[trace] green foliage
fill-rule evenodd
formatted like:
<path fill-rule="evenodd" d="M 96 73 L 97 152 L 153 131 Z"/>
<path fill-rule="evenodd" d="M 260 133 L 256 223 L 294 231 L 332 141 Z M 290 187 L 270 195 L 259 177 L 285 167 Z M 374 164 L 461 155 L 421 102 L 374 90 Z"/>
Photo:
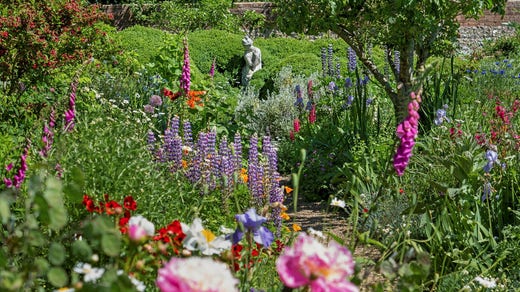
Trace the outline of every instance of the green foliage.
<path fill-rule="evenodd" d="M 234 32 L 238 31 L 239 25 L 239 18 L 228 11 L 231 6 L 231 0 L 202 0 L 198 1 L 176 0 L 172 1 L 163 1 L 158 4 L 149 4 L 137 3 L 141 5 L 134 6 L 133 10 L 137 21 L 141 24 L 156 27 L 176 33 L 185 33 L 199 30 L 212 29 L 220 29 Z"/>
<path fill-rule="evenodd" d="M 392 101 L 397 123 L 403 121 L 407 114 L 407 108 L 410 93 L 421 89 L 426 62 L 430 55 L 440 48 L 445 47 L 446 43 L 456 37 L 458 25 L 456 18 L 460 14 L 470 17 L 477 18 L 485 8 L 504 13 L 505 0 L 488 1 L 484 4 L 480 1 L 449 2 L 431 1 L 400 1 L 396 2 L 382 1 L 328 1 L 307 0 L 303 1 L 275 1 L 278 26 L 285 32 L 294 32 L 317 33 L 331 30 L 353 48 L 360 61 L 364 64 Z M 370 53 L 370 48 L 374 46 L 386 47 L 389 51 L 386 58 L 393 78 L 388 78 L 383 68 L 374 61 Z M 393 51 L 399 52 L 399 70 L 393 62 Z M 392 80 L 396 80 L 399 87 L 395 87 Z"/>
<path fill-rule="evenodd" d="M 169 40 L 167 32 L 155 28 L 145 27 L 139 25 L 135 25 L 120 31 L 110 33 L 111 37 L 117 42 L 119 46 L 126 51 L 135 53 L 135 57 L 139 62 L 141 64 L 147 64 L 153 62 L 160 50 Z"/>
<path fill-rule="evenodd" d="M 221 30 L 209 29 L 211 30 L 201 30 L 188 34 L 190 46 L 190 59 L 197 65 L 201 72 L 208 73 L 214 59 L 216 63 L 215 73 L 224 75 L 231 84 L 236 86 L 236 82 L 240 80 L 240 75 L 241 69 L 244 64 L 243 57 L 244 50 L 241 41 L 243 36 Z"/>

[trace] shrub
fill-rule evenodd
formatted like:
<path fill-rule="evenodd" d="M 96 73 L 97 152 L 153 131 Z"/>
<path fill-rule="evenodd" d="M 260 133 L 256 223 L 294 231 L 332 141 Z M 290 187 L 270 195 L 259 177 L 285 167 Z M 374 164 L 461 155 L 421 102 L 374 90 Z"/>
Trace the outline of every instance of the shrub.
<path fill-rule="evenodd" d="M 25 86 L 20 86 L 19 82 L 32 85 L 48 78 L 50 73 L 67 64 L 78 64 L 89 58 L 93 52 L 90 44 L 96 41 L 103 33 L 93 24 L 107 17 L 94 6 L 82 6 L 77 0 L 63 0 L 41 1 L 29 2 L 19 1 L 3 4 L 3 8 L 0 12 L 0 79 L 3 83 L 3 90 L 9 94 L 24 92 Z"/>
<path fill-rule="evenodd" d="M 112 33 L 111 35 L 123 49 L 129 52 L 135 52 L 137 58 L 141 64 L 146 64 L 152 62 L 155 56 L 158 55 L 160 49 L 167 40 L 169 34 L 161 30 L 153 28 L 140 26 L 139 24 L 134 26 L 130 27 L 116 33 Z"/>

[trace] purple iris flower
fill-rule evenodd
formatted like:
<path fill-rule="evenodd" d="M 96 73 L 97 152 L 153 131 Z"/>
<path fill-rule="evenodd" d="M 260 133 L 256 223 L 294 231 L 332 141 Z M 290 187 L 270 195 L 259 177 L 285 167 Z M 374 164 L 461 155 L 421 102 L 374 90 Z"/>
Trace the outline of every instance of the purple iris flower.
<path fill-rule="evenodd" d="M 274 239 L 274 236 L 271 231 L 262 225 L 267 219 L 257 214 L 255 208 L 251 208 L 243 214 L 239 214 L 235 216 L 240 225 L 232 236 L 232 240 L 234 244 L 238 243 L 243 237 L 245 232 L 250 232 L 253 234 L 253 238 L 257 243 L 261 244 L 265 247 L 270 246 Z"/>
<path fill-rule="evenodd" d="M 492 150 L 487 150 L 485 156 L 488 162 L 483 168 L 484 172 L 489 173 L 493 167 L 494 164 L 496 163 L 500 163 L 498 159 L 498 153 Z"/>

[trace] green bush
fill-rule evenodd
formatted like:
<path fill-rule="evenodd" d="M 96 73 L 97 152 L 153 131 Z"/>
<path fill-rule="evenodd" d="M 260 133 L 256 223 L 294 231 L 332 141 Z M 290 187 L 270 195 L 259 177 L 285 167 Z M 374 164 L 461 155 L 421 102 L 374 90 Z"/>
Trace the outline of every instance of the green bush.
<path fill-rule="evenodd" d="M 136 25 L 118 32 L 114 32 L 110 34 L 124 50 L 135 53 L 138 60 L 141 64 L 146 64 L 153 61 L 153 58 L 158 54 L 160 49 L 164 44 L 168 38 L 169 34 L 167 32 L 154 28 Z"/>
<path fill-rule="evenodd" d="M 209 71 L 214 58 L 216 61 L 216 65 L 215 72 L 227 75 L 233 75 L 240 74 L 240 71 L 244 63 L 243 58 L 244 49 L 241 43 L 242 35 L 232 33 L 221 30 L 202 30 L 188 34 L 188 37 L 190 45 L 190 58 L 199 68 L 203 72 L 209 72 Z"/>

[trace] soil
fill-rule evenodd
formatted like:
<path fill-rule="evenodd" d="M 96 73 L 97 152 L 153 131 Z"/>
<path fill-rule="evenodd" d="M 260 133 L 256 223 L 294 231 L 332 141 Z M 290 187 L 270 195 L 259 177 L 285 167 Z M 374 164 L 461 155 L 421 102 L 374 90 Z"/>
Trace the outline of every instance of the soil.
<path fill-rule="evenodd" d="M 311 228 L 318 231 L 322 231 L 325 236 L 330 233 L 344 240 L 347 246 L 350 242 L 352 233 L 352 229 L 347 220 L 347 214 L 343 211 L 336 207 L 329 207 L 325 201 L 319 202 L 309 202 L 299 196 L 297 207 L 297 212 L 294 214 L 293 203 L 289 200 L 285 203 L 288 208 L 288 214 L 295 223 L 301 226 L 303 231 L 307 231 Z M 363 264 L 359 277 L 362 281 L 360 288 L 361 291 L 371 291 L 372 284 L 383 283 L 386 279 L 379 273 L 375 263 L 377 263 L 381 256 L 381 251 L 373 246 L 361 244 L 357 244 L 353 256 L 368 259 L 369 263 Z"/>

